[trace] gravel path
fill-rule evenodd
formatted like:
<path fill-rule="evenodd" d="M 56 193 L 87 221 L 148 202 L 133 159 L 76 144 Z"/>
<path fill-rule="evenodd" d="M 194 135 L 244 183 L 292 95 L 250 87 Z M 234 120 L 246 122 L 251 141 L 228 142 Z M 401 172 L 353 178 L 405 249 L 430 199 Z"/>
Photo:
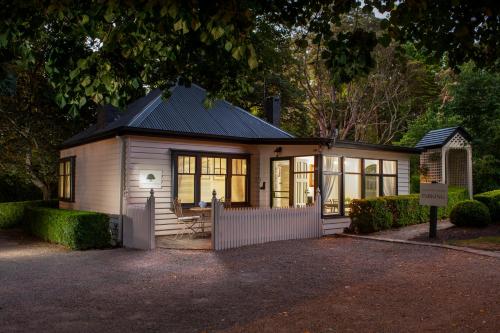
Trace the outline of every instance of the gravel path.
<path fill-rule="evenodd" d="M 221 252 L 163 250 L 144 252 L 120 249 L 82 252 L 66 252 L 57 247 L 37 253 L 29 243 L 17 244 L 15 251 L 9 238 L 0 237 L 0 327 L 1 332 L 105 332 L 151 331 L 156 332 L 196 332 L 209 331 L 244 332 L 497 332 L 500 319 L 500 260 L 436 248 L 404 245 L 343 238 L 280 242 Z"/>
<path fill-rule="evenodd" d="M 423 223 L 419 224 L 394 229 L 385 230 L 369 234 L 369 236 L 383 238 L 387 238 L 403 240 L 410 240 L 419 237 L 428 238 L 429 230 L 429 223 Z M 455 226 L 448 220 L 439 220 L 437 226 L 437 231 L 445 230 Z"/>

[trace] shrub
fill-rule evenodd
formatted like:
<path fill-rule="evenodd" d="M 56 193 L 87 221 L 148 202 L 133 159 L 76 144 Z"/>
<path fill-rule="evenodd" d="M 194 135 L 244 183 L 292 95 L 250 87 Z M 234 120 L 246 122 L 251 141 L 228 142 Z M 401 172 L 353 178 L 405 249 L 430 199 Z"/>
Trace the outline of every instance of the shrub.
<path fill-rule="evenodd" d="M 491 191 L 478 194 L 474 196 L 474 199 L 483 203 L 487 206 L 490 212 L 491 221 L 494 222 L 500 222 L 500 190 L 493 190 L 495 191 Z"/>
<path fill-rule="evenodd" d="M 23 222 L 26 210 L 29 207 L 58 207 L 58 201 L 56 200 L 42 201 L 44 200 L 37 200 L 35 201 L 9 202 L 4 203 L 0 203 L 0 229 L 16 227 L 21 226 L 22 222 Z"/>
<path fill-rule="evenodd" d="M 353 200 L 351 203 L 351 210 L 350 214 L 351 220 L 350 231 L 358 233 L 367 233 L 397 227 L 399 227 L 428 222 L 429 218 L 429 207 L 419 205 L 419 194 L 409 194 L 411 195 L 391 196 L 371 199 Z M 444 218 L 448 217 L 451 210 L 458 202 L 468 198 L 468 193 L 465 188 L 449 188 L 448 199 L 448 206 L 439 208 L 438 213 L 438 218 Z"/>
<path fill-rule="evenodd" d="M 356 233 L 369 233 L 390 228 L 393 222 L 391 213 L 386 209 L 384 200 L 380 198 L 375 199 L 353 200 L 350 205 L 351 209 L 350 215 L 352 221 L 351 226 L 353 229 L 352 231 Z"/>
<path fill-rule="evenodd" d="M 111 238 L 109 227 L 109 217 L 105 214 L 90 212 L 66 210 L 49 208 L 28 208 L 26 214 L 24 224 L 28 232 L 47 241 L 64 245 L 72 249 L 79 250 L 94 248 L 104 248 L 109 246 Z"/>
<path fill-rule="evenodd" d="M 466 201 L 459 202 L 453 209 L 450 216 L 450 222 L 457 226 L 461 226 L 480 227 L 488 225 L 490 222 L 490 214 L 487 206 L 481 202 L 474 200 L 464 200 Z"/>

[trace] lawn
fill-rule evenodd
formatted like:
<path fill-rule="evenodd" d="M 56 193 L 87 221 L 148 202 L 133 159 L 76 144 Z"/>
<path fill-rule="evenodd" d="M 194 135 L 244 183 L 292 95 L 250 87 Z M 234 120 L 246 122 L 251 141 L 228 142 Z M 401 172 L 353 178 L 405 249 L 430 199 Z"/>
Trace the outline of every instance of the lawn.
<path fill-rule="evenodd" d="M 485 237 L 480 237 L 469 239 L 453 240 L 449 240 L 447 243 L 451 245 L 468 247 L 486 250 L 500 251 L 500 236 L 483 236 Z"/>

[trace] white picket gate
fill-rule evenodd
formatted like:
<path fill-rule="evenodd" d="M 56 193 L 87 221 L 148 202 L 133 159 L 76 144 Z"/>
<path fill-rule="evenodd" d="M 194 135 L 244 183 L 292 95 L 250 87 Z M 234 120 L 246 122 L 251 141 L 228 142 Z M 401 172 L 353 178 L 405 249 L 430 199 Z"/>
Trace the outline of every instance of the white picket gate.
<path fill-rule="evenodd" d="M 151 194 L 145 205 L 127 205 L 126 210 L 126 215 L 124 216 L 123 233 L 123 247 L 146 250 L 151 250 L 155 248 L 155 202 L 154 191 L 151 189 Z"/>
<path fill-rule="evenodd" d="M 321 198 L 318 190 L 316 196 L 314 205 L 297 208 L 292 207 L 288 208 L 261 208 L 257 207 L 233 208 L 228 209 L 224 208 L 223 203 L 215 197 L 215 192 L 212 201 L 212 248 L 215 250 L 221 250 L 240 247 L 242 246 L 282 240 L 313 238 L 318 238 L 322 236 L 321 203 Z"/>

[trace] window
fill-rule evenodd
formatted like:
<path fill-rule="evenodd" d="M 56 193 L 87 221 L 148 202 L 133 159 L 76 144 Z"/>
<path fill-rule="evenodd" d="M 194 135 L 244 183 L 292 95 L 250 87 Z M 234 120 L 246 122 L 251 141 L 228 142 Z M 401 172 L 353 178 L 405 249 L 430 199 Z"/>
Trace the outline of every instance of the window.
<path fill-rule="evenodd" d="M 206 202 L 210 202 L 212 199 L 212 193 L 215 189 L 218 198 L 222 198 L 226 199 L 226 185 L 227 163 L 227 158 L 209 157 L 201 157 L 201 167 L 200 190 L 200 200 Z"/>
<path fill-rule="evenodd" d="M 59 160 L 59 199 L 63 201 L 74 201 L 74 177 L 75 161 L 75 157 L 69 157 Z"/>
<path fill-rule="evenodd" d="M 361 159 L 357 158 L 344 158 L 344 204 L 346 214 L 350 211 L 349 205 L 353 199 L 359 199 L 362 197 L 361 182 Z"/>
<path fill-rule="evenodd" d="M 300 156 L 296 157 L 291 157 L 273 158 L 271 161 L 271 207 L 287 207 L 292 206 L 299 207 L 303 207 L 314 203 L 316 180 L 315 156 Z"/>
<path fill-rule="evenodd" d="M 294 157 L 294 203 L 293 201 L 295 207 L 301 207 L 315 203 L 314 202 L 315 189 L 314 172 L 314 164 L 315 156 L 304 156 L 302 157 Z"/>
<path fill-rule="evenodd" d="M 364 162 L 364 175 L 365 173 L 364 182 L 364 188 L 365 198 L 371 198 L 378 197 L 380 191 L 379 187 L 380 183 L 380 179 L 379 160 L 366 159 L 362 162 Z"/>
<path fill-rule="evenodd" d="M 336 156 L 323 156 L 322 175 L 322 187 L 323 209 L 323 215 L 339 215 L 341 212 L 340 193 L 341 187 L 341 158 Z"/>
<path fill-rule="evenodd" d="M 188 204 L 194 204 L 195 200 L 195 183 L 196 165 L 194 156 L 178 156 L 177 163 L 177 187 L 178 191 L 177 196 L 181 203 Z"/>
<path fill-rule="evenodd" d="M 194 206 L 200 201 L 210 203 L 212 199 L 212 193 L 215 189 L 218 198 L 234 203 L 243 205 L 248 203 L 248 196 L 247 192 L 248 186 L 248 161 L 247 157 L 205 153 L 188 153 L 174 152 L 174 157 L 176 169 L 174 171 L 175 182 L 174 187 L 174 196 L 177 197 L 184 206 Z"/>
<path fill-rule="evenodd" d="M 231 178 L 231 201 L 234 203 L 242 203 L 247 201 L 246 196 L 247 191 L 246 190 L 247 161 L 246 159 L 232 159 Z"/>
<path fill-rule="evenodd" d="M 397 195 L 397 161 L 388 161 L 384 160 L 382 164 L 383 164 L 382 187 L 382 193 L 384 196 Z"/>

